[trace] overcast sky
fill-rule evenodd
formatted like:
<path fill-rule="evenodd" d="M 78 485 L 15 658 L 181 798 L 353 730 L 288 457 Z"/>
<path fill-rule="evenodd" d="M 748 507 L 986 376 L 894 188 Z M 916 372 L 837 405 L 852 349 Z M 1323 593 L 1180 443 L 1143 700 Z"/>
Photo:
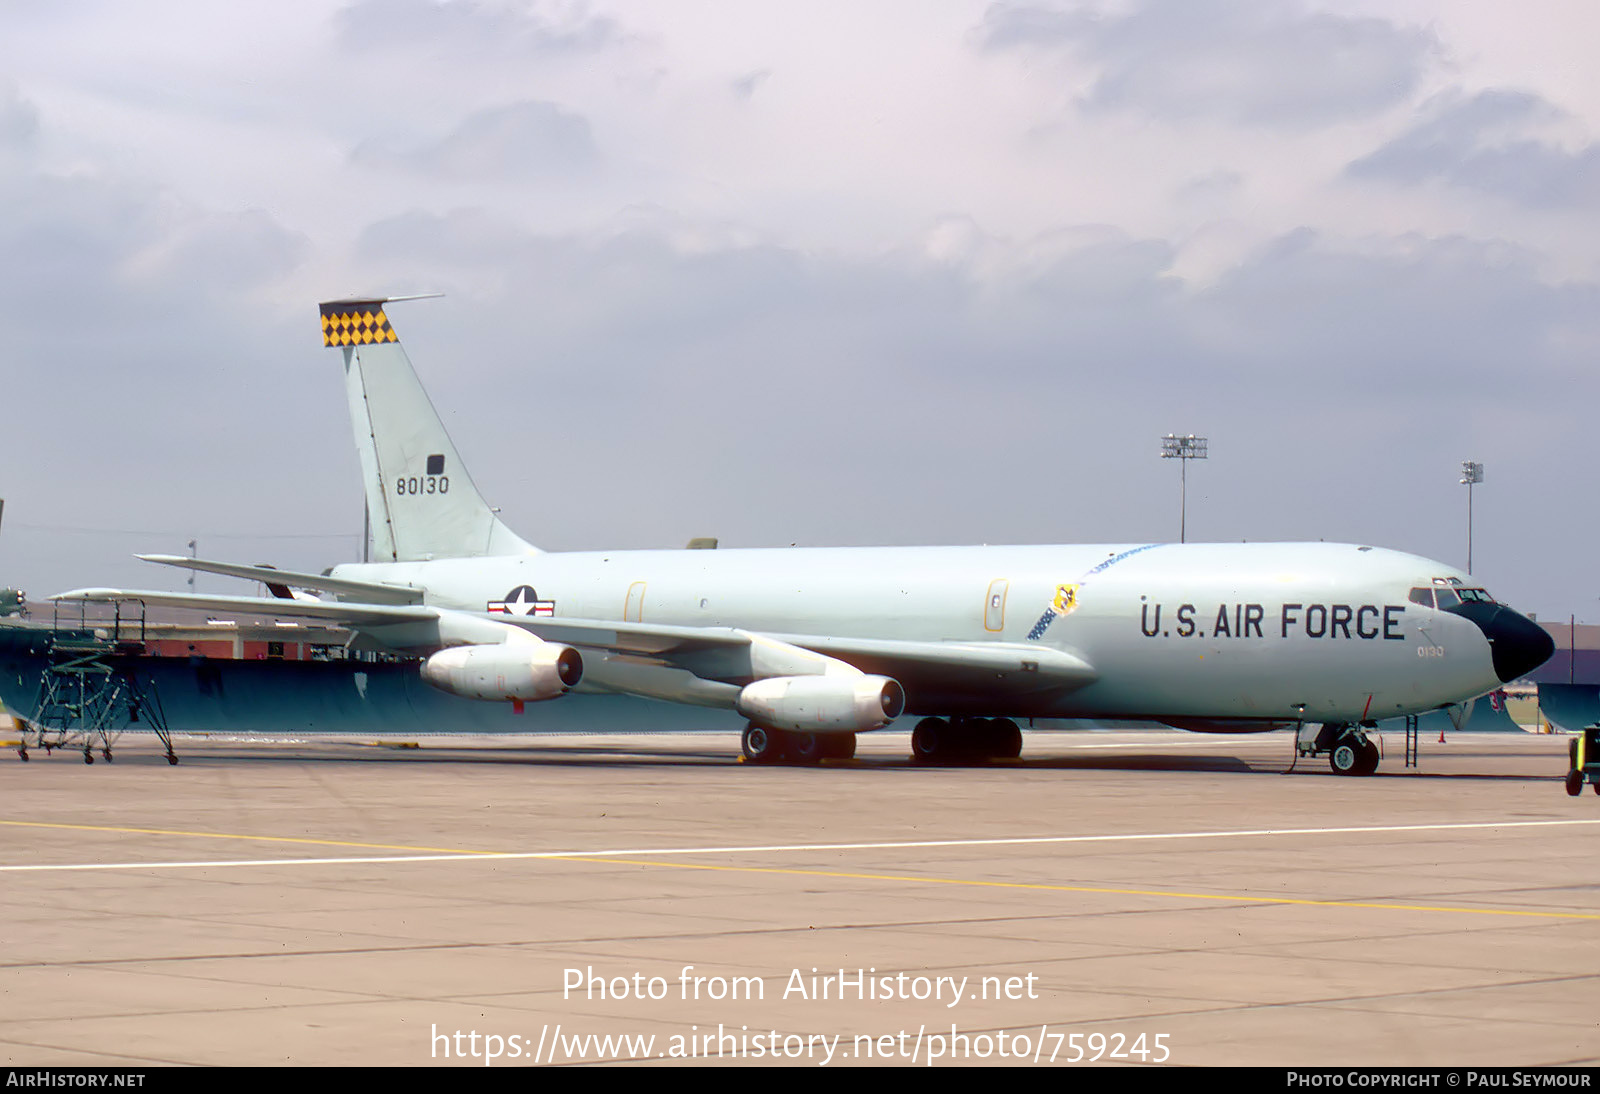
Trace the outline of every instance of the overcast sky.
<path fill-rule="evenodd" d="M 1156 541 L 1178 536 L 1178 467 L 1157 457 L 1165 432 L 1209 435 L 1212 458 L 1189 467 L 1189 538 L 1377 543 L 1464 565 L 1467 525 L 1460 461 L 1482 460 L 1487 481 L 1475 491 L 1474 568 L 1494 593 L 1545 618 L 1600 620 L 1597 412 L 1600 401 L 1600 9 L 1590 0 L 1192 0 L 549 3 L 532 0 L 279 0 L 273 4 L 0 0 L 0 498 L 0 581 L 42 596 L 82 584 L 179 588 L 182 574 L 132 561 L 133 551 L 163 551 L 316 570 L 358 556 L 362 502 L 335 351 L 320 347 L 316 302 L 338 296 L 443 291 L 445 299 L 392 306 L 389 313 L 481 488 L 516 531 L 547 549 L 671 546 L 712 534 L 725 546 Z M 201 576 L 201 589 L 249 588 Z"/>

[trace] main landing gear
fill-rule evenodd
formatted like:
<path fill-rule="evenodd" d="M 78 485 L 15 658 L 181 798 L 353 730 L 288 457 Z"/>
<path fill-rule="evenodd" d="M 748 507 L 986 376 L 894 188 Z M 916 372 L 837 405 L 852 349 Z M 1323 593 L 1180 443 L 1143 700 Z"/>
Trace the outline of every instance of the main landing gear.
<path fill-rule="evenodd" d="M 786 761 L 797 764 L 814 764 L 826 759 L 850 759 L 854 757 L 856 746 L 856 734 L 847 732 L 822 734 L 798 732 L 774 729 L 750 722 L 743 731 L 741 745 L 743 757 L 753 763 L 776 763 Z"/>
<path fill-rule="evenodd" d="M 1335 774 L 1361 776 L 1372 775 L 1380 763 L 1381 753 L 1378 744 L 1367 736 L 1366 730 L 1375 728 L 1375 723 L 1368 722 L 1359 724 L 1329 722 L 1314 730 L 1309 726 L 1305 727 L 1297 741 L 1297 753 L 1302 756 L 1327 755 L 1331 769 Z"/>
<path fill-rule="evenodd" d="M 934 717 L 921 720 L 913 731 L 911 742 L 913 760 L 919 763 L 934 764 L 1017 758 L 1022 751 L 1022 733 L 1016 723 L 1009 719 L 962 718 L 946 719 Z"/>

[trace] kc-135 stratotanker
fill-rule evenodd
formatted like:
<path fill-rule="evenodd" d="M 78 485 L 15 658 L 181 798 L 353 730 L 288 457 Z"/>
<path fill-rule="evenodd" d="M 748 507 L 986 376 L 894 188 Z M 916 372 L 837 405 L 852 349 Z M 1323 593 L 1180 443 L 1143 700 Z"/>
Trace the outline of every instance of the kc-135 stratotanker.
<path fill-rule="evenodd" d="M 1447 564 L 1377 547 L 1327 543 L 1149 544 L 545 552 L 512 533 L 477 491 L 386 316 L 387 299 L 340 300 L 320 305 L 325 345 L 340 348 L 378 561 L 342 564 L 321 575 L 169 556 L 144 556 L 152 561 L 267 583 L 272 598 L 83 588 L 57 600 L 129 601 L 334 622 L 351 629 L 363 648 L 417 654 L 423 679 L 448 693 L 516 706 L 595 691 L 737 711 L 747 722 L 741 745 L 747 759 L 804 761 L 854 755 L 856 736 L 914 714 L 913 755 L 922 760 L 1019 755 L 1022 719 L 1146 719 L 1200 731 L 1245 732 L 1318 722 L 1335 772 L 1365 775 L 1378 765 L 1378 748 L 1366 732 L 1379 720 L 1456 706 L 1528 673 L 1554 652 L 1550 635 Z"/>

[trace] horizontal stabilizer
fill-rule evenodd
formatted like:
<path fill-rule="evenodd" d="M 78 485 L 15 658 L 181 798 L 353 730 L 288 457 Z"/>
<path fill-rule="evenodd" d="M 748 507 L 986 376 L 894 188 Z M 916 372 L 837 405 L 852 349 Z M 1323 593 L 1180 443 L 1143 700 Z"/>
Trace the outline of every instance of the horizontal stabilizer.
<path fill-rule="evenodd" d="M 283 570 L 271 567 L 234 564 L 195 559 L 185 556 L 151 554 L 135 556 L 141 560 L 175 567 L 262 582 L 271 585 L 279 585 L 332 593 L 344 600 L 378 604 L 417 604 L 423 601 L 423 590 L 412 587 L 349 580 Z"/>
<path fill-rule="evenodd" d="M 207 611 L 225 611 L 288 619 L 299 618 L 346 624 L 353 627 L 434 621 L 440 616 L 438 610 L 420 605 L 388 605 L 277 599 L 270 597 L 256 597 L 177 593 L 164 591 L 103 588 L 84 588 L 57 594 L 48 599 L 55 602 L 112 603 L 139 603 L 149 607 L 157 606 Z"/>

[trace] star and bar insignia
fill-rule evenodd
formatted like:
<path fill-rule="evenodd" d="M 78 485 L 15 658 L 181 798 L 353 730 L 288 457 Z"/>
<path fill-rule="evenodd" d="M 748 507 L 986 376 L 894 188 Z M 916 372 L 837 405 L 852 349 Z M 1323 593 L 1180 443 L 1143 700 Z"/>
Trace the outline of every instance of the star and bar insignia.
<path fill-rule="evenodd" d="M 554 600 L 540 600 L 536 591 L 531 586 L 521 585 L 507 593 L 502 601 L 489 601 L 486 610 L 491 613 L 508 614 L 526 616 L 553 616 L 555 604 Z"/>

